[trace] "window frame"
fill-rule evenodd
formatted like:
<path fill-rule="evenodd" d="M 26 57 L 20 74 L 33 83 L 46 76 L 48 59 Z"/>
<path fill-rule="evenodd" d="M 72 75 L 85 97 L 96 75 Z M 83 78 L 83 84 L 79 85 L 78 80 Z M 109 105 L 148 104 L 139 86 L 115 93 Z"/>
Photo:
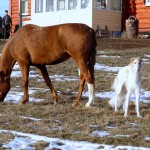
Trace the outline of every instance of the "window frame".
<path fill-rule="evenodd" d="M 94 0 L 94 10 L 101 11 L 107 11 L 118 12 L 118 13 L 122 12 L 122 0 L 120 0 L 121 2 L 121 6 L 120 10 L 112 10 L 110 4 L 111 6 L 111 0 L 106 0 L 106 8 L 104 9 L 99 8 L 95 7 L 96 0 Z"/>
<path fill-rule="evenodd" d="M 39 0 L 35 0 L 35 13 L 43 13 L 43 9 L 44 11 L 43 6 L 43 0 Z M 36 2 L 38 1 L 38 9 L 36 6 Z M 40 2 L 40 3 L 39 4 L 39 2 Z"/>
<path fill-rule="evenodd" d="M 95 0 L 94 3 L 94 9 L 101 10 L 107 10 L 108 9 L 107 6 L 108 8 L 107 1 L 108 0 L 105 0 L 105 6 L 104 6 L 99 3 L 102 3 L 97 1 L 99 0 Z M 96 7 L 96 5 L 97 5 L 97 6 Z M 98 5 L 99 5 L 99 6 L 98 7 Z"/>
<path fill-rule="evenodd" d="M 112 0 L 109 1 L 109 7 L 110 5 L 109 9 L 110 11 L 121 12 L 122 10 L 122 0 L 120 0 L 120 10 L 115 9 L 111 9 L 111 4 Z"/>
<path fill-rule="evenodd" d="M 68 9 L 70 11 L 70 10 L 76 10 L 78 6 L 78 0 L 68 0 Z M 73 9 L 70 9 L 71 7 L 69 7 L 70 2 L 73 1 Z M 76 2 L 75 1 L 76 1 Z M 74 3 L 75 2 L 75 3 Z"/>
<path fill-rule="evenodd" d="M 67 1 L 65 0 L 57 0 L 57 11 L 64 11 L 68 9 L 66 6 Z M 64 9 L 60 9 L 60 1 L 64 1 Z"/>
<path fill-rule="evenodd" d="M 150 6 L 150 0 L 145 0 L 145 6 Z"/>
<path fill-rule="evenodd" d="M 51 7 L 50 5 L 49 9 L 50 7 L 53 8 L 48 10 L 48 6 L 47 8 L 48 4 L 48 2 L 49 0 L 46 0 L 46 12 L 54 12 L 55 11 L 54 4 L 54 0 L 50 0 L 51 1 L 53 1 L 53 6 Z"/>
<path fill-rule="evenodd" d="M 89 4 L 89 0 L 85 0 L 87 1 L 87 3 L 86 7 L 83 7 L 82 2 L 84 0 L 81 0 L 80 7 L 80 9 L 86 9 L 87 8 Z"/>
<path fill-rule="evenodd" d="M 22 15 L 28 15 L 28 0 L 22 0 Z M 25 3 L 24 8 L 24 10 L 27 10 L 27 12 L 23 12 L 23 1 Z M 26 3 L 27 3 L 27 4 L 26 5 Z M 26 8 L 25 9 L 25 7 L 26 7 Z"/>

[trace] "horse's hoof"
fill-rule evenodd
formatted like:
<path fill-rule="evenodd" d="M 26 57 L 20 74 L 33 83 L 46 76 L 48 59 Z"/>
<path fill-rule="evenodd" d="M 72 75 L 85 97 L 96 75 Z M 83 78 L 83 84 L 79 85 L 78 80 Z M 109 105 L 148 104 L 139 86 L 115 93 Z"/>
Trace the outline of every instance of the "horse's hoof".
<path fill-rule="evenodd" d="M 19 102 L 22 104 L 24 104 L 28 102 L 28 100 L 24 100 L 24 99 Z"/>
<path fill-rule="evenodd" d="M 72 106 L 75 107 L 78 105 L 78 102 L 74 101 L 76 102 L 73 102 Z"/>
<path fill-rule="evenodd" d="M 54 105 L 57 105 L 58 103 L 58 101 L 54 101 Z"/>
<path fill-rule="evenodd" d="M 90 107 L 90 103 L 86 103 L 85 107 Z"/>

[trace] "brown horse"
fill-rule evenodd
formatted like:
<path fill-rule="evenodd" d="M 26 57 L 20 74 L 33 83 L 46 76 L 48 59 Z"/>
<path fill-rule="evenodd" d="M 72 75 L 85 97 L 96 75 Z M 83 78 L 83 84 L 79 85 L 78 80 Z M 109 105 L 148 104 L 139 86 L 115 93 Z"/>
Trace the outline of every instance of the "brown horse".
<path fill-rule="evenodd" d="M 74 101 L 73 105 L 76 106 L 80 101 L 85 81 L 88 83 L 89 96 L 89 100 L 86 104 L 87 107 L 90 106 L 94 99 L 94 69 L 96 50 L 95 51 L 96 45 L 96 38 L 95 33 L 93 29 L 83 24 L 65 24 L 53 26 L 45 27 L 40 27 L 35 25 L 26 25 L 21 28 L 8 40 L 3 49 L 0 61 L 0 101 L 4 101 L 4 99 L 10 89 L 10 76 L 15 62 L 18 62 L 22 75 L 22 83 L 24 94 L 21 103 L 25 103 L 29 101 L 28 88 L 28 82 L 29 70 L 30 66 L 35 66 L 39 70 L 43 77 L 47 85 L 50 89 L 53 95 L 54 99 L 54 103 L 58 103 L 58 97 L 56 92 L 53 87 L 50 79 L 45 65 L 52 65 L 60 63 L 65 61 L 69 58 L 72 57 L 77 64 L 79 68 L 80 73 L 79 80 L 79 87 L 77 99 Z"/>

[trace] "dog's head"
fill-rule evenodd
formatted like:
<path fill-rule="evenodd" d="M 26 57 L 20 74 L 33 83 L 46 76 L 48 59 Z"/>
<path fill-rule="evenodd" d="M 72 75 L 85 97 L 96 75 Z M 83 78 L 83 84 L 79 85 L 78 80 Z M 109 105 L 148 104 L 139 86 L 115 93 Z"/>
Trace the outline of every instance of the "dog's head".
<path fill-rule="evenodd" d="M 142 63 L 142 59 L 139 57 L 133 57 L 132 59 L 131 57 L 130 63 L 131 67 L 133 67 L 136 71 L 140 71 L 141 69 Z"/>

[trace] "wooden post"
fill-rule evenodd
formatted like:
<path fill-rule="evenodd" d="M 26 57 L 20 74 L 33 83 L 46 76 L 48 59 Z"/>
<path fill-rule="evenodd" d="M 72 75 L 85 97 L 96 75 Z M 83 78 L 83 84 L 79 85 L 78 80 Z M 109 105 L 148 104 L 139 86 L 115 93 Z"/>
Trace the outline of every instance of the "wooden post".
<path fill-rule="evenodd" d="M 19 0 L 19 13 L 18 11 L 19 15 L 19 26 L 22 27 L 22 0 Z"/>

